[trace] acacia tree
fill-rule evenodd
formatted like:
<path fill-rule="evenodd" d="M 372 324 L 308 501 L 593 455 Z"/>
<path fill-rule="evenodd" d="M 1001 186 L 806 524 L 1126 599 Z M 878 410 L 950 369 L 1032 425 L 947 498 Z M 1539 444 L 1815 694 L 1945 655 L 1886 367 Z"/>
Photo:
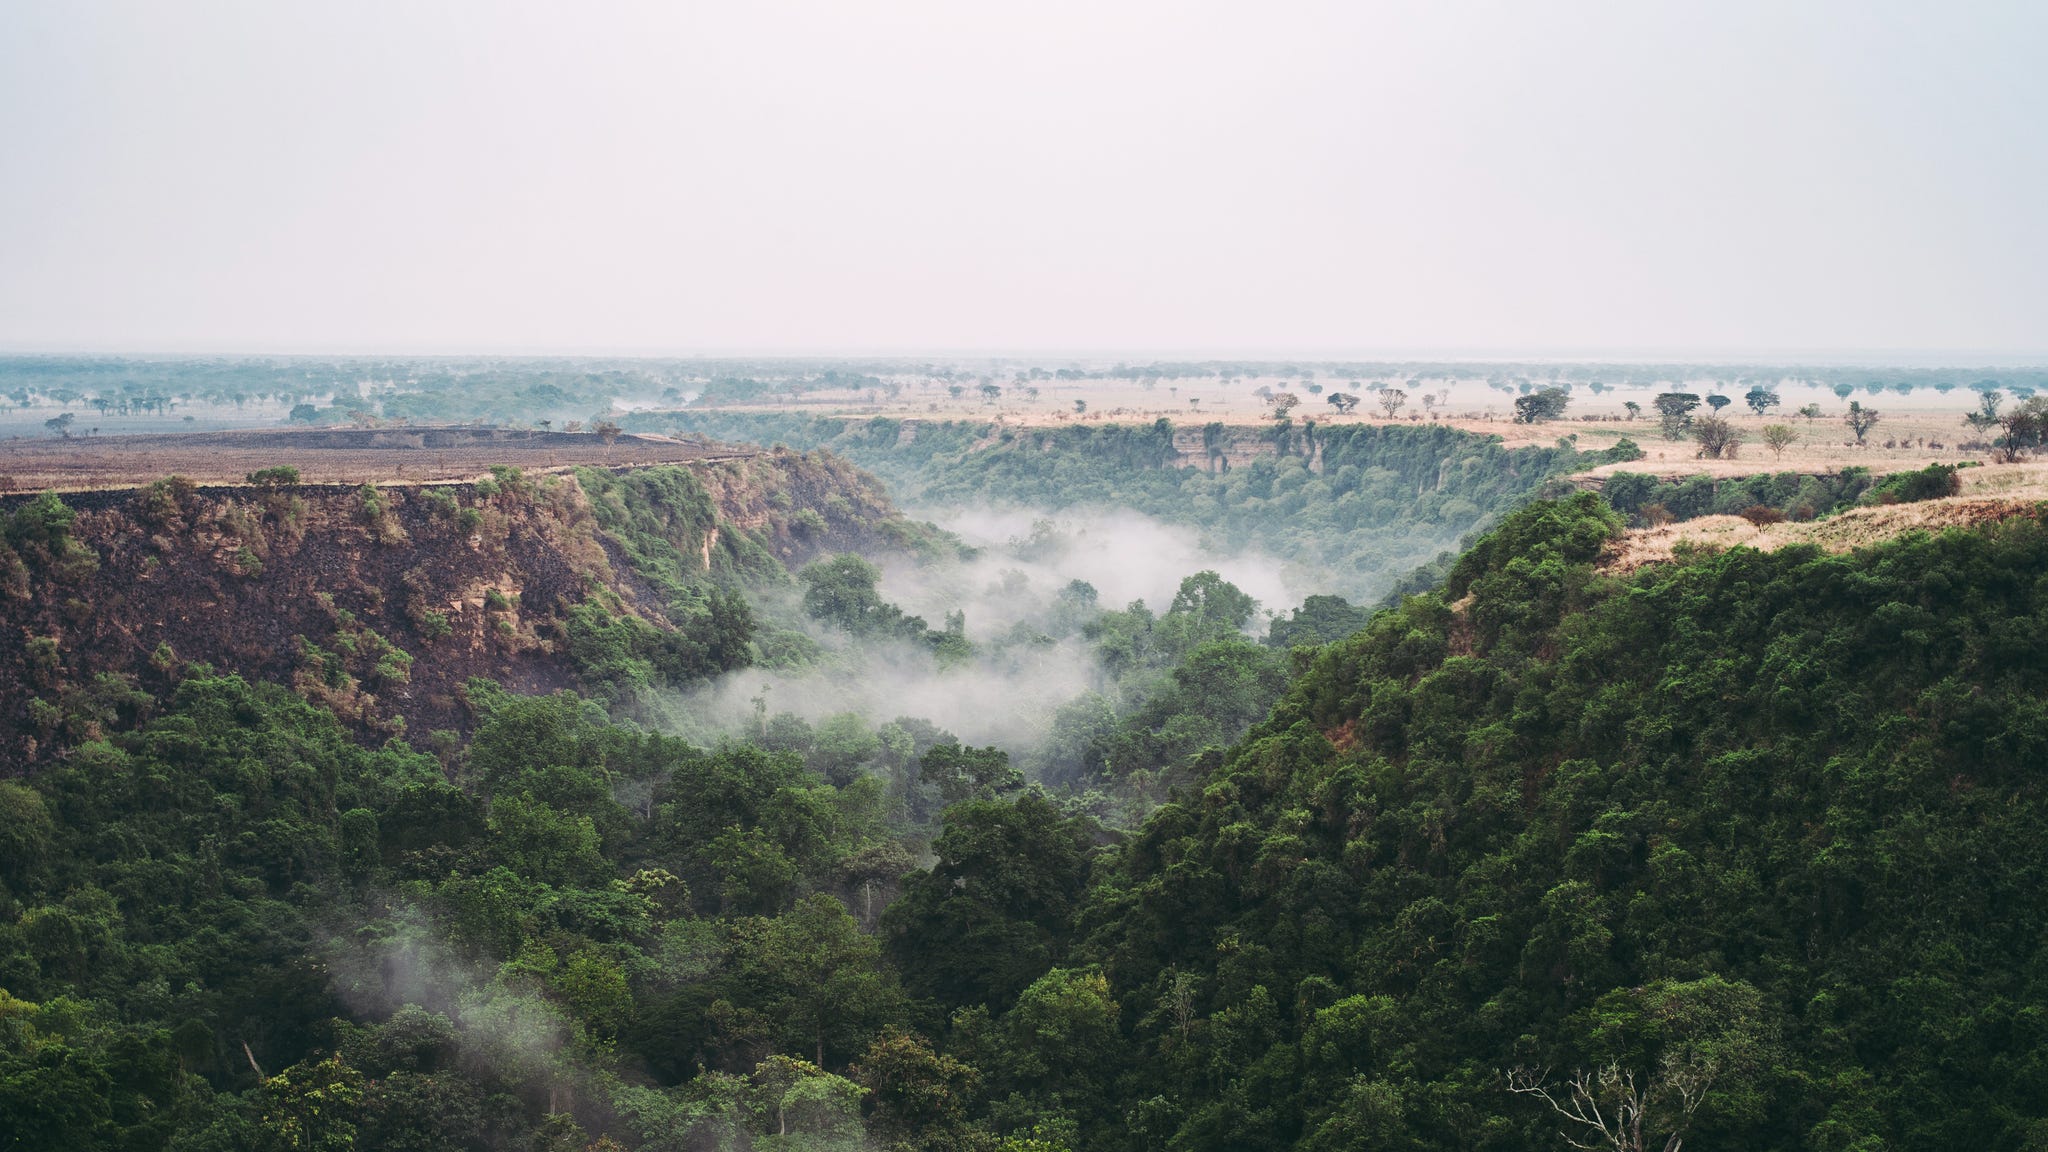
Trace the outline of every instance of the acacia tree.
<path fill-rule="evenodd" d="M 1407 392 L 1401 388 L 1384 387 L 1376 391 L 1377 401 L 1384 411 L 1388 420 L 1395 419 L 1399 409 L 1407 402 Z"/>
<path fill-rule="evenodd" d="M 1692 424 L 1691 433 L 1699 447 L 1699 455 L 1706 458 L 1732 458 L 1735 454 L 1735 447 L 1741 443 L 1741 435 L 1727 419 L 1711 415 L 1696 419 Z"/>
<path fill-rule="evenodd" d="M 1774 454 L 1774 458 L 1781 459 L 1783 450 L 1799 440 L 1799 435 L 1794 427 L 1784 424 L 1770 424 L 1762 429 L 1762 441 Z"/>
<path fill-rule="evenodd" d="M 1515 423 L 1532 424 L 1561 417 L 1569 401 L 1569 395 L 1563 388 L 1545 388 L 1515 399 Z"/>
<path fill-rule="evenodd" d="M 1865 408 L 1858 402 L 1852 400 L 1843 420 L 1854 435 L 1858 444 L 1863 444 L 1868 431 L 1879 423 L 1881 414 L 1875 409 Z"/>
<path fill-rule="evenodd" d="M 1966 414 L 1964 423 L 1980 433 L 1986 431 L 1999 423 L 1999 407 L 2004 395 L 1996 390 L 1987 390 L 1980 392 L 1980 410 Z"/>
<path fill-rule="evenodd" d="M 1659 414 L 1664 438 L 1671 440 L 1681 440 L 1689 431 L 1692 421 L 1691 413 L 1700 405 L 1700 396 L 1691 393 L 1670 392 L 1657 395 L 1652 403 Z"/>
<path fill-rule="evenodd" d="M 2016 463 L 2048 441 L 2048 398 L 2036 398 L 2028 400 L 2010 411 L 1997 422 L 2004 432 L 1998 441 L 1997 457 L 2005 463 Z"/>
<path fill-rule="evenodd" d="M 1640 416 L 1642 410 L 1641 405 L 1635 401 L 1632 400 L 1624 402 L 1624 407 L 1627 413 L 1627 418 L 1630 422 L 1636 419 Z"/>
<path fill-rule="evenodd" d="M 1779 393 L 1758 385 L 1750 389 L 1745 395 L 1745 401 L 1758 417 L 1764 416 L 1769 408 L 1778 406 L 1781 402 Z"/>
<path fill-rule="evenodd" d="M 1327 402 L 1334 407 L 1341 413 L 1348 413 L 1354 409 L 1361 400 L 1358 396 L 1341 392 L 1333 392 L 1327 396 Z"/>
<path fill-rule="evenodd" d="M 1711 393 L 1706 398 L 1706 402 L 1713 410 L 1716 415 L 1724 408 L 1730 404 L 1731 400 L 1725 395 L 1718 393 Z"/>

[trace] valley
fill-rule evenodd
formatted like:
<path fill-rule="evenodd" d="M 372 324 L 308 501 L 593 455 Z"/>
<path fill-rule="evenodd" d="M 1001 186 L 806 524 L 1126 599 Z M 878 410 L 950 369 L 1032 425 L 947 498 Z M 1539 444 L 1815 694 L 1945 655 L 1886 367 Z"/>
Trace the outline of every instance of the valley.
<path fill-rule="evenodd" d="M 1706 459 L 1637 420 L 1511 426 L 1443 420 L 1007 421 L 695 406 L 596 411 L 571 430 L 431 425 L 364 415 L 351 426 L 0 441 L 0 706 L 0 1108 L 123 1147 L 282 1147 L 288 1131 L 321 1131 L 359 1147 L 1068 1149 L 1548 1147 L 1554 1122 L 1525 1099 L 1581 1068 L 1628 1067 L 1646 1084 L 1650 1122 L 1710 1145 L 1997 1144 L 2015 1121 L 1948 1106 L 1988 1082 L 2017 1099 L 2037 1049 L 2009 961 L 2037 935 L 2039 699 L 2048 674 L 2034 648 L 2048 465 L 1901 448 Z M 1913 1032 L 1962 1018 L 1979 1072 L 1964 1077 Z M 1673 1111 L 1677 1083 L 1705 1085 L 1692 1111 Z"/>

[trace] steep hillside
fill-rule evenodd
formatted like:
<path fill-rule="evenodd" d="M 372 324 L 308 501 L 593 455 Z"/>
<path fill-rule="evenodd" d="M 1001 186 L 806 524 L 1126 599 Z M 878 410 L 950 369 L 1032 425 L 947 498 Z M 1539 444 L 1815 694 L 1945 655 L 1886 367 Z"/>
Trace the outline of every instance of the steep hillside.
<path fill-rule="evenodd" d="M 173 478 L 143 488 L 11 499 L 0 579 L 0 757 L 23 764 L 136 719 L 150 698 L 193 662 L 292 687 L 365 733 L 401 734 L 422 745 L 433 730 L 469 727 L 462 686 L 483 676 L 524 692 L 575 686 L 602 694 L 654 680 L 681 681 L 747 663 L 750 620 L 733 590 L 750 582 L 787 580 L 786 566 L 823 550 L 879 551 L 919 545 L 927 537 L 896 514 L 873 481 L 829 456 L 779 453 L 699 465 L 530 478 L 510 468 L 481 483 L 427 487 L 268 485 L 201 487 Z"/>
<path fill-rule="evenodd" d="M 1437 424 L 1326 426 L 1309 419 L 1253 426 L 1212 424 L 1178 427 L 1163 418 L 1150 423 L 1011 428 L 991 423 L 828 418 L 691 410 L 638 415 L 639 426 L 808 447 L 826 446 L 883 477 L 911 507 L 995 505 L 1047 509 L 1124 507 L 1195 530 L 1213 552 L 1259 549 L 1294 565 L 1301 582 L 1358 600 L 1379 599 L 1422 564 L 1450 561 L 1445 551 L 1570 472 L 1641 455 L 1630 441 L 1602 452 L 1579 452 L 1569 438 L 1542 446 L 1509 446 L 1498 439 Z"/>
<path fill-rule="evenodd" d="M 1067 1079 L 1062 1109 L 1094 1128 L 1088 1147 L 1541 1149 L 1560 1147 L 1558 1131 L 1592 1146 L 1829 1149 L 2028 1147 L 2048 1119 L 2038 1081 L 2048 1058 L 2048 987 L 2041 979 L 2048 879 L 2048 660 L 2037 638 L 2048 603 L 2048 529 L 2038 511 L 1976 528 L 1909 534 L 1842 555 L 1808 545 L 1696 553 L 1612 579 L 1595 568 L 1621 523 L 1595 496 L 1522 510 L 1459 562 L 1442 592 L 1416 597 L 1319 655 L 1274 711 L 1192 794 L 1157 811 L 1078 914 L 1067 970 L 1099 971 L 1111 1029 L 1088 1051 L 1041 1053 L 1047 1066 L 1094 1061 Z M 1609 1145 L 1593 1126 L 1557 1116 L 1539 1090 L 1563 1107 L 1640 1118 L 1640 1142 Z"/>

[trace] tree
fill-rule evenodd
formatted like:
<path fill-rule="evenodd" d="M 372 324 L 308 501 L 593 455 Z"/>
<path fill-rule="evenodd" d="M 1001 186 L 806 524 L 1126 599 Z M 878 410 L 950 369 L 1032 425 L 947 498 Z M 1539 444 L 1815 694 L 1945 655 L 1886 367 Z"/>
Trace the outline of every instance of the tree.
<path fill-rule="evenodd" d="M 1632 401 L 1625 401 L 1623 405 L 1627 413 L 1627 419 L 1631 422 L 1640 416 L 1642 410 L 1640 403 Z"/>
<path fill-rule="evenodd" d="M 858 636 L 891 634 L 920 639 L 926 629 L 922 618 L 905 616 L 899 608 L 883 600 L 878 591 L 880 569 L 856 554 L 846 553 L 807 565 L 796 574 L 804 587 L 803 602 L 807 615 Z"/>
<path fill-rule="evenodd" d="M 1326 398 L 1327 402 L 1341 413 L 1348 413 L 1354 409 L 1361 400 L 1358 396 L 1341 392 L 1332 392 Z"/>
<path fill-rule="evenodd" d="M 893 1026 L 882 1031 L 848 1073 L 869 1093 L 874 1108 L 873 1125 L 881 1135 L 911 1147 L 940 1147 L 931 1137 L 950 1135 L 962 1127 L 979 1081 L 979 1070 L 948 1055 L 939 1055 L 925 1037 Z"/>
<path fill-rule="evenodd" d="M 1299 403 L 1299 398 L 1296 394 L 1289 392 L 1283 392 L 1276 395 L 1271 401 L 1273 409 L 1272 416 L 1276 421 L 1291 419 L 1290 413 Z"/>
<path fill-rule="evenodd" d="M 1656 395 L 1653 404 L 1660 417 L 1663 435 L 1669 440 L 1680 440 L 1689 432 L 1692 421 L 1691 413 L 1700 405 L 1700 396 L 1690 393 L 1669 392 Z"/>
<path fill-rule="evenodd" d="M 1781 402 L 1779 394 L 1762 386 L 1757 386 L 1750 389 L 1745 395 L 1744 399 L 1758 417 L 1764 416 L 1769 408 L 1778 406 Z"/>
<path fill-rule="evenodd" d="M 1732 402 L 1728 397 L 1719 393 L 1711 393 L 1706 398 L 1706 402 L 1717 415 L 1720 411 Z"/>
<path fill-rule="evenodd" d="M 937 858 L 930 871 L 909 876 L 900 897 L 883 913 L 881 929 L 910 993 L 952 1005 L 987 1004 L 1000 1009 L 1053 965 L 1072 929 L 1071 917 L 1088 884 L 1089 863 L 1093 853 L 1091 822 L 1062 814 L 1044 796 L 1028 792 L 1013 801 L 967 801 L 947 810 L 944 829 L 931 847 Z"/>
<path fill-rule="evenodd" d="M 1798 410 L 1797 414 L 1807 419 L 1809 423 L 1822 415 L 1822 410 L 1817 403 L 1809 403 Z"/>
<path fill-rule="evenodd" d="M 1076 414 L 1085 414 L 1088 406 L 1086 399 L 1077 399 L 1073 401 L 1073 409 Z"/>
<path fill-rule="evenodd" d="M 1000 398 L 1002 391 L 1001 386 L 991 383 L 985 383 L 980 386 L 980 391 L 985 401 L 992 402 Z"/>
<path fill-rule="evenodd" d="M 58 416 L 45 420 L 43 425 L 51 432 L 63 438 L 68 439 L 70 435 L 70 429 L 75 420 L 75 413 L 65 412 Z"/>
<path fill-rule="evenodd" d="M 590 431 L 601 439 L 607 450 L 607 455 L 622 433 L 622 427 L 614 422 L 607 420 L 600 420 L 590 425 Z"/>
<path fill-rule="evenodd" d="M 835 896 L 814 892 L 768 925 L 766 933 L 749 947 L 744 962 L 768 990 L 772 1011 L 766 1013 L 785 1033 L 785 1043 L 814 1052 L 817 1065 L 824 1067 L 829 1050 L 836 1050 L 850 1056 L 865 1048 L 883 1020 L 890 1016 L 901 994 L 878 967 L 879 947 L 874 938 L 861 932 L 857 922 Z"/>
<path fill-rule="evenodd" d="M 2016 463 L 2048 442 L 2048 398 L 2036 397 L 2027 400 L 2004 415 L 1998 422 L 2004 432 L 1998 443 L 1998 458 L 2007 463 Z"/>
<path fill-rule="evenodd" d="M 970 799 L 990 799 L 1024 788 L 1024 777 L 1010 764 L 1008 753 L 996 747 L 976 748 L 949 741 L 934 745 L 920 758 L 919 771 L 921 781 L 937 788 L 947 805 Z"/>
<path fill-rule="evenodd" d="M 1576 1071 L 1561 1087 L 1553 1088 L 1542 1071 L 1525 1067 L 1510 1070 L 1505 1077 L 1508 1092 L 1540 1098 L 1556 1114 L 1572 1124 L 1578 1132 L 1560 1131 L 1560 1135 L 1571 1147 L 1584 1150 L 1609 1149 L 1613 1152 L 1648 1152 L 1660 1131 L 1669 1134 L 1661 1146 L 1665 1152 L 1679 1152 L 1685 1134 L 1711 1083 L 1711 1078 L 1690 1069 L 1674 1069 L 1645 1079 L 1640 1087 L 1635 1072 L 1610 1063 L 1596 1069 Z"/>
<path fill-rule="evenodd" d="M 1365 627 L 1372 613 L 1368 608 L 1353 605 L 1341 597 L 1330 595 L 1309 595 L 1290 616 L 1275 616 L 1270 623 L 1266 644 L 1283 649 L 1298 645 L 1319 645 L 1335 642 L 1353 634 Z"/>
<path fill-rule="evenodd" d="M 1569 393 L 1560 388 L 1544 388 L 1517 398 L 1514 403 L 1516 423 L 1531 424 L 1561 417 L 1569 401 Z"/>
<path fill-rule="evenodd" d="M 1881 419 L 1878 410 L 1861 407 L 1860 402 L 1851 401 L 1844 421 L 1854 435 L 1859 445 L 1864 443 L 1866 435 Z"/>
<path fill-rule="evenodd" d="M 1377 401 L 1385 413 L 1387 419 L 1394 419 L 1400 408 L 1406 403 L 1408 396 L 1404 389 L 1391 387 L 1384 387 L 1376 391 Z"/>
<path fill-rule="evenodd" d="M 1964 421 L 1966 425 L 1981 433 L 1999 424 L 1999 407 L 2004 395 L 1996 390 L 1987 389 L 1980 393 L 1980 409 L 1965 415 Z"/>
<path fill-rule="evenodd" d="M 1734 448 L 1742 442 L 1740 434 L 1729 421 L 1716 415 L 1699 417 L 1692 424 L 1691 435 L 1699 446 L 1701 456 L 1707 458 L 1734 457 Z"/>
<path fill-rule="evenodd" d="M 1211 640 L 1232 637 L 1241 633 L 1256 609 L 1257 601 L 1212 570 L 1205 570 L 1182 579 L 1162 624 L 1169 632 L 1179 629 L 1184 630 L 1187 648 Z"/>
<path fill-rule="evenodd" d="M 1764 427 L 1761 434 L 1763 443 L 1774 453 L 1774 457 L 1781 459 L 1783 450 L 1798 441 L 1799 435 L 1794 427 L 1784 424 L 1771 424 Z"/>
<path fill-rule="evenodd" d="M 355 1113 L 364 1093 L 364 1076 L 334 1056 L 321 1061 L 296 1065 L 263 1082 L 261 1129 L 275 1146 L 295 1152 L 341 1152 L 356 1148 Z"/>

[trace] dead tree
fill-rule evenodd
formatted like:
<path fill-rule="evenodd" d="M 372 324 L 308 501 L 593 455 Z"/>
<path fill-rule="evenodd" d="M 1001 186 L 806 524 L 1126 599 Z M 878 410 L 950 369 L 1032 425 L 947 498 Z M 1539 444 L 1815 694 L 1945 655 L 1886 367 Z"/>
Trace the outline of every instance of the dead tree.
<path fill-rule="evenodd" d="M 1521 1067 L 1506 1072 L 1507 1091 L 1541 1099 L 1557 1114 L 1581 1129 L 1577 1134 L 1560 1128 L 1559 1135 L 1572 1148 L 1590 1152 L 1649 1152 L 1658 1131 L 1668 1129 L 1661 1152 L 1680 1152 L 1683 1136 L 1714 1078 L 1711 1065 L 1670 1060 L 1640 1088 L 1635 1073 L 1611 1064 L 1592 1070 L 1578 1070 L 1556 1091 L 1549 1085 L 1547 1071 Z"/>

